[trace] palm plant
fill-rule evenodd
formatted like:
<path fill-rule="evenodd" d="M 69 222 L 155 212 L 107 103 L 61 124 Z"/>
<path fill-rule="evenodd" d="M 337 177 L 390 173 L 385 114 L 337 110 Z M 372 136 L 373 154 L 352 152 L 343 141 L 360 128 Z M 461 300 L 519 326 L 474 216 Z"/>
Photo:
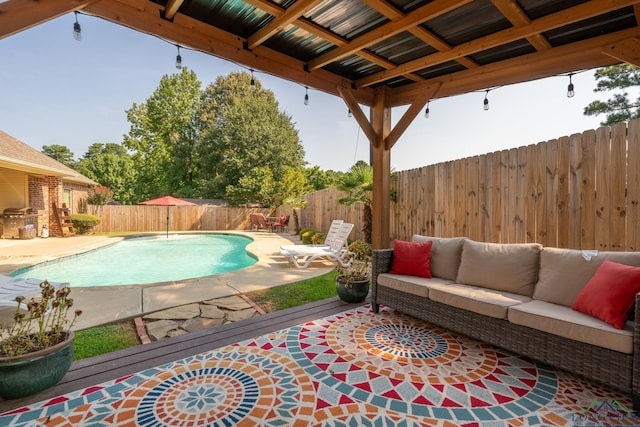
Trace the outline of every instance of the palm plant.
<path fill-rule="evenodd" d="M 344 205 L 351 205 L 357 202 L 361 202 L 364 206 L 363 213 L 363 227 L 364 239 L 366 243 L 371 243 L 372 227 L 372 210 L 371 205 L 372 201 L 373 179 L 373 168 L 369 165 L 362 161 L 359 161 L 350 168 L 337 182 L 337 188 L 342 191 L 348 192 L 348 195 L 338 200 L 338 202 Z"/>

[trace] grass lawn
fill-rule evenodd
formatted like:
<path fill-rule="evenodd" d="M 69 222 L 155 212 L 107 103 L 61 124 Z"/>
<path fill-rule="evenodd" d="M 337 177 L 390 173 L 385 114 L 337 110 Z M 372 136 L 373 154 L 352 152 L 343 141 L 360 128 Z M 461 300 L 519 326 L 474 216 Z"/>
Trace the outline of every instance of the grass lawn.
<path fill-rule="evenodd" d="M 259 305 L 267 312 L 281 310 L 336 296 L 335 283 L 334 279 L 337 274 L 335 270 L 324 275 L 294 283 L 247 294 L 247 296 Z M 140 344 L 133 322 L 130 321 L 76 331 L 74 342 L 74 360 L 79 360 L 135 346 Z"/>

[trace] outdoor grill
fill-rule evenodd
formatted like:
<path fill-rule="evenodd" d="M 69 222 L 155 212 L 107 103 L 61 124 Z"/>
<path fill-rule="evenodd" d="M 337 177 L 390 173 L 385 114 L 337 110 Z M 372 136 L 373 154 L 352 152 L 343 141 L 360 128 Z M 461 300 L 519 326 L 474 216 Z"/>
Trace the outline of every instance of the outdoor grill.
<path fill-rule="evenodd" d="M 35 228 L 34 223 L 37 215 L 33 214 L 31 207 L 27 207 L 23 208 L 5 208 L 2 215 L 3 223 L 3 229 L 2 238 L 31 238 L 35 237 Z"/>

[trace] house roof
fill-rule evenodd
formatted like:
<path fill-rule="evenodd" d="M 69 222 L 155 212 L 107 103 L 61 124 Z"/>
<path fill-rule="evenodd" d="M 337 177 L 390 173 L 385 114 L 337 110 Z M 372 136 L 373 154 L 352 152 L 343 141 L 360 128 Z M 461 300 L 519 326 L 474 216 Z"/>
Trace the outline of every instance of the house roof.
<path fill-rule="evenodd" d="M 424 94 L 433 99 L 622 62 L 640 63 L 640 30 L 638 26 L 640 7 L 637 0 L 282 0 L 50 0 L 43 2 L 28 0 L 7 0 L 0 3 L 0 39 L 27 28 L 76 10 L 161 37 L 171 42 L 236 62 L 254 70 L 270 73 L 306 86 L 352 99 L 363 105 L 373 106 L 375 90 L 388 90 L 387 107 L 411 104 L 415 98 Z"/>
<path fill-rule="evenodd" d="M 0 167 L 5 168 L 22 171 L 31 174 L 38 175 L 57 176 L 68 182 L 90 185 L 99 185 L 96 182 L 35 149 L 23 142 L 0 130 Z"/>

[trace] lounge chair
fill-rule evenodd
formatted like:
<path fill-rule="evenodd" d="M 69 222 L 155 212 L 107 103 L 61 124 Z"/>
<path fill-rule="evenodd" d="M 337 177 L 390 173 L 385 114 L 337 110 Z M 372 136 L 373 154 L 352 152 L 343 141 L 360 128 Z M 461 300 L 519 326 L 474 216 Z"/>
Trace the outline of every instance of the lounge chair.
<path fill-rule="evenodd" d="M 10 307 L 15 306 L 18 304 L 15 299 L 19 296 L 28 297 L 40 293 L 41 290 L 40 285 L 43 281 L 43 280 L 32 278 L 17 278 L 9 276 L 0 275 L 0 307 Z M 48 282 L 55 287 L 54 288 L 59 289 L 71 285 L 67 282 Z M 21 308 L 26 310 L 26 306 L 22 303 Z"/>
<path fill-rule="evenodd" d="M 312 245 L 290 245 L 285 249 L 281 247 L 281 254 L 289 257 L 290 261 L 299 269 L 307 268 L 313 260 L 327 258 L 332 261 L 336 261 L 343 267 L 349 267 L 353 261 L 352 253 L 346 248 L 348 237 L 354 225 L 350 223 L 342 223 L 336 237 L 328 247 Z"/>
<path fill-rule="evenodd" d="M 303 245 L 283 245 L 280 247 L 281 251 L 287 251 L 298 248 L 302 246 L 311 247 L 318 247 L 329 248 L 330 244 L 334 241 L 343 223 L 343 220 L 333 220 L 327 233 L 323 244 Z"/>

